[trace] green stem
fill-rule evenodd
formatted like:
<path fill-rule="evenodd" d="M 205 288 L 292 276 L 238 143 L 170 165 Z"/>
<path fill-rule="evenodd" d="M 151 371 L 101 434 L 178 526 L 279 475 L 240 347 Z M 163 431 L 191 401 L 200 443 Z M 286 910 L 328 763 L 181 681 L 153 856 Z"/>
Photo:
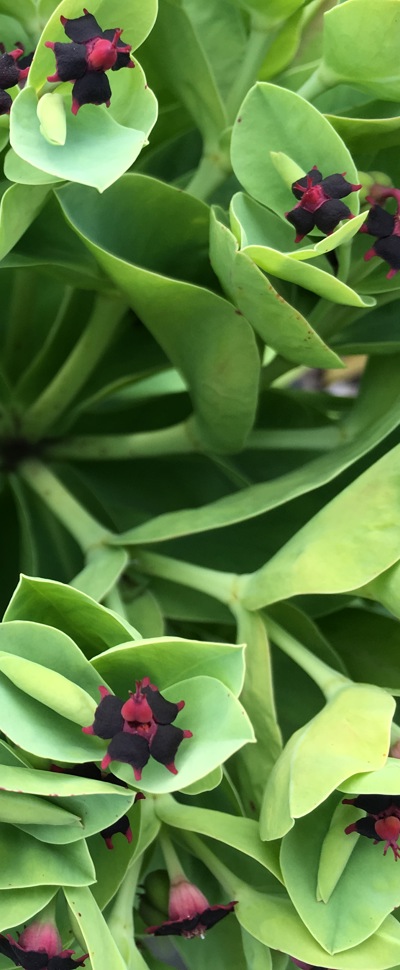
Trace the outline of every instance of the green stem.
<path fill-rule="evenodd" d="M 36 375 L 41 373 L 42 369 L 45 364 L 47 359 L 52 353 L 54 344 L 59 336 L 59 331 L 63 321 L 67 314 L 73 298 L 77 298 L 77 293 L 81 301 L 81 294 L 72 287 L 66 285 L 63 297 L 60 301 L 54 321 L 38 353 L 34 355 L 28 366 L 23 372 L 14 389 L 14 397 L 17 401 L 25 399 L 25 388 L 30 386 Z"/>
<path fill-rule="evenodd" d="M 132 434 L 84 436 L 71 437 L 48 445 L 47 454 L 53 458 L 84 460 L 124 460 L 128 459 L 152 457 L 160 455 L 183 454 L 192 453 L 197 451 L 195 441 L 190 436 L 187 421 L 173 426 L 154 431 Z"/>
<path fill-rule="evenodd" d="M 253 86 L 257 79 L 260 68 L 270 47 L 275 39 L 277 32 L 255 25 L 251 27 L 245 52 L 226 102 L 226 109 L 229 123 L 233 124 L 240 107 L 249 90 Z"/>
<path fill-rule="evenodd" d="M 205 152 L 201 159 L 197 169 L 184 190 L 202 201 L 208 199 L 219 186 L 223 184 L 230 173 L 231 169 L 225 158 L 216 150 L 213 152 Z"/>
<path fill-rule="evenodd" d="M 309 101 L 312 101 L 321 94 L 340 83 L 339 79 L 334 76 L 329 74 L 321 69 L 321 64 L 296 92 L 300 96 Z"/>
<path fill-rule="evenodd" d="M 250 434 L 246 443 L 246 450 L 270 449 L 279 450 L 310 450 L 325 451 L 333 449 L 341 443 L 341 436 L 338 428 L 333 425 L 314 428 L 308 428 L 272 430 L 257 429 Z"/>
<path fill-rule="evenodd" d="M 62 523 L 68 531 L 75 539 L 85 555 L 91 547 L 105 542 L 110 536 L 106 529 L 86 511 L 49 469 L 39 461 L 29 460 L 20 464 L 18 471 L 19 476 L 42 500 L 50 510 Z"/>
<path fill-rule="evenodd" d="M 168 834 L 165 826 L 162 826 L 159 834 L 159 838 L 168 874 L 171 884 L 184 880 L 188 880 L 171 840 Z"/>
<path fill-rule="evenodd" d="M 333 669 L 313 654 L 309 650 L 269 616 L 264 612 L 267 631 L 273 642 L 307 673 L 318 686 L 328 701 L 341 689 L 350 683 L 349 679 Z"/>
<path fill-rule="evenodd" d="M 233 898 L 237 897 L 237 893 L 243 883 L 232 871 L 228 869 L 204 842 L 196 835 L 185 831 L 184 836 L 184 840 L 190 852 L 198 859 L 201 860 L 229 895 Z"/>
<path fill-rule="evenodd" d="M 108 347 L 126 310 L 126 303 L 121 299 L 101 295 L 97 298 L 93 312 L 83 333 L 61 368 L 47 387 L 26 413 L 22 422 L 23 432 L 32 439 L 39 439 L 51 429 L 84 385 Z"/>
<path fill-rule="evenodd" d="M 111 590 L 107 594 L 104 599 L 104 605 L 115 613 L 119 615 L 124 619 L 128 619 L 127 613 L 125 607 L 119 588 L 116 583 Z"/>
<path fill-rule="evenodd" d="M 26 269 L 16 269 L 14 273 L 11 298 L 8 316 L 6 339 L 3 354 L 3 365 L 10 378 L 15 379 L 21 370 L 21 361 L 25 361 L 27 341 L 30 345 L 29 330 L 31 326 L 31 316 L 37 290 L 38 276 L 34 270 Z"/>
<path fill-rule="evenodd" d="M 237 579 L 236 575 L 215 570 L 180 561 L 154 553 L 141 550 L 135 552 L 134 564 L 138 569 L 148 575 L 153 575 L 198 590 L 207 594 L 227 605 L 231 604 L 235 597 L 235 583 Z"/>

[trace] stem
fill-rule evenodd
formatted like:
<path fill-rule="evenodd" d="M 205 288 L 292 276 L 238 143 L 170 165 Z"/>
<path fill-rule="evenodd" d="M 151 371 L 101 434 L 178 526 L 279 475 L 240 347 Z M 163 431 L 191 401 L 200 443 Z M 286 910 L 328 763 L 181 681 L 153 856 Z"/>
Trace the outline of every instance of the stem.
<path fill-rule="evenodd" d="M 126 303 L 121 299 L 100 295 L 97 299 L 93 311 L 86 328 L 65 362 L 53 379 L 28 411 L 23 420 L 23 432 L 33 439 L 41 438 L 56 422 L 76 396 L 91 374 L 110 343 L 118 325 L 126 310 Z"/>
<path fill-rule="evenodd" d="M 302 644 L 271 618 L 268 614 L 264 613 L 267 631 L 272 641 L 309 675 L 318 686 L 328 701 L 342 688 L 350 683 L 348 678 L 333 669 L 313 654 Z"/>
<path fill-rule="evenodd" d="M 185 880 L 186 882 L 187 878 L 174 847 L 165 827 L 166 826 L 162 826 L 159 834 L 159 838 L 168 874 L 171 884 Z"/>
<path fill-rule="evenodd" d="M 193 453 L 197 450 L 195 442 L 188 433 L 188 425 L 186 421 L 173 426 L 154 431 L 132 434 L 84 436 L 71 437 L 49 445 L 46 453 L 53 458 L 85 460 L 120 460 L 150 457 L 164 455 Z"/>
<path fill-rule="evenodd" d="M 138 569 L 148 575 L 152 575 L 169 580 L 205 593 L 223 603 L 227 605 L 231 604 L 235 597 L 234 585 L 237 579 L 236 575 L 215 570 L 180 561 L 154 553 L 137 550 L 133 563 Z"/>
<path fill-rule="evenodd" d="M 107 540 L 110 535 L 105 528 L 86 511 L 47 467 L 37 460 L 29 460 L 20 464 L 18 472 L 19 476 L 42 500 L 56 517 L 60 520 L 67 530 L 75 539 L 85 555 L 91 547 Z"/>
<path fill-rule="evenodd" d="M 322 71 L 320 64 L 319 66 L 296 92 L 300 96 L 306 100 L 312 101 L 321 94 L 340 83 L 340 79 L 334 76 Z"/>
<path fill-rule="evenodd" d="M 231 172 L 230 166 L 226 167 L 227 165 L 226 160 L 216 151 L 213 153 L 204 153 L 197 169 L 184 190 L 199 199 L 205 201 L 223 183 Z"/>
<path fill-rule="evenodd" d="M 226 102 L 226 109 L 229 123 L 232 124 L 247 93 L 257 80 L 259 70 L 270 47 L 275 39 L 277 32 L 253 25 L 250 31 L 245 53 Z"/>
<path fill-rule="evenodd" d="M 335 425 L 313 428 L 272 430 L 257 429 L 250 434 L 246 443 L 246 450 L 270 449 L 283 450 L 291 449 L 298 450 L 311 450 L 324 451 L 333 449 L 341 443 L 341 438 L 339 430 Z"/>
<path fill-rule="evenodd" d="M 15 269 L 14 274 L 12 292 L 8 316 L 6 340 L 3 355 L 3 364 L 10 378 L 15 379 L 21 368 L 21 361 L 25 360 L 26 353 L 27 337 L 29 342 L 30 317 L 35 300 L 37 288 L 38 276 L 34 270 L 24 269 Z"/>
<path fill-rule="evenodd" d="M 54 322 L 51 327 L 48 334 L 39 351 L 30 362 L 28 366 L 23 372 L 14 389 L 14 396 L 16 400 L 24 400 L 25 388 L 30 385 L 33 378 L 40 371 L 48 357 L 52 352 L 53 347 L 59 335 L 60 326 L 68 312 L 73 298 L 77 296 L 77 292 L 72 286 L 66 286 L 64 293 L 59 305 Z M 78 298 L 82 299 L 80 293 Z"/>
<path fill-rule="evenodd" d="M 126 611 L 124 603 L 117 584 L 115 584 L 112 588 L 107 594 L 104 599 L 104 605 L 115 613 L 119 615 L 124 619 L 129 619 Z"/>
<path fill-rule="evenodd" d="M 185 831 L 184 836 L 184 840 L 191 853 L 197 858 L 200 859 L 223 887 L 228 894 L 235 898 L 238 890 L 242 884 L 242 880 L 224 865 L 220 860 L 198 836 Z"/>

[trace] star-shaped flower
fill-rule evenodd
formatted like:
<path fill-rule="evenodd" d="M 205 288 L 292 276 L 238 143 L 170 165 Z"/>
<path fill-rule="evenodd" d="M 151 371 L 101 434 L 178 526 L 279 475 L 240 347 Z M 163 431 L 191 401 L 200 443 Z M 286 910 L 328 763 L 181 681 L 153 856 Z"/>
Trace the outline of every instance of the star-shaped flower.
<path fill-rule="evenodd" d="M 366 815 L 345 828 L 346 835 L 355 832 L 361 835 L 374 840 L 374 844 L 383 841 L 385 845 L 383 854 L 386 855 L 389 848 L 392 849 L 395 861 L 400 857 L 400 847 L 398 843 L 400 835 L 400 796 L 392 795 L 376 795 L 360 795 L 353 799 L 344 799 L 342 804 L 350 804 L 365 811 Z"/>
<path fill-rule="evenodd" d="M 170 919 L 157 926 L 147 927 L 146 932 L 156 936 L 179 935 L 189 939 L 197 936 L 204 937 L 205 932 L 233 911 L 236 901 L 232 901 L 225 905 L 210 905 L 203 893 L 193 884 L 184 878 L 180 878 L 171 883 L 168 912 Z"/>
<path fill-rule="evenodd" d="M 75 116 L 81 106 L 88 103 L 99 105 L 105 103 L 109 108 L 111 96 L 111 90 L 106 71 L 111 70 L 115 71 L 125 67 L 134 68 L 134 63 L 130 57 L 131 45 L 119 45 L 122 29 L 116 28 L 102 30 L 94 16 L 84 9 L 83 16 L 74 19 L 60 18 L 66 34 L 73 43 L 46 42 L 45 46 L 53 50 L 56 58 L 56 72 L 46 79 L 51 82 L 73 82 L 72 99 L 72 111 Z"/>
<path fill-rule="evenodd" d="M 361 188 L 361 184 L 351 184 L 345 179 L 343 174 L 336 173 L 324 178 L 315 165 L 307 174 L 292 184 L 292 192 L 299 201 L 293 209 L 285 213 L 286 218 L 293 224 L 297 232 L 295 243 L 300 242 L 312 229 L 316 227 L 326 234 L 331 234 L 337 227 L 341 220 L 354 218 L 348 206 L 340 200 L 351 193 Z"/>

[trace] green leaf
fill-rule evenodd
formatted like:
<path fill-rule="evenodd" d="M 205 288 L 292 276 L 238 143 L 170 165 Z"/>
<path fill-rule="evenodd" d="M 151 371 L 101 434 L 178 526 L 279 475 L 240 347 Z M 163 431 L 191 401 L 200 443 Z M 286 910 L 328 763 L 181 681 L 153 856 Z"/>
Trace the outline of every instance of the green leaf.
<path fill-rule="evenodd" d="M 131 627 L 105 607 L 100 605 L 84 592 L 58 582 L 22 575 L 18 585 L 4 616 L 4 621 L 21 620 L 32 620 L 36 623 L 43 623 L 62 631 L 74 640 L 81 650 L 75 648 L 73 663 L 65 667 L 66 659 L 64 655 L 59 672 L 71 676 L 76 664 L 79 663 L 79 684 L 89 688 L 90 682 L 94 688 L 94 697 L 98 698 L 94 684 L 100 684 L 99 679 L 92 674 L 90 666 L 82 658 L 81 651 L 89 658 L 109 647 L 125 642 Z M 42 663 L 45 659 L 45 654 L 35 655 L 35 660 Z M 6 649 L 2 644 L 0 632 L 0 649 Z M 86 680 L 81 682 L 85 670 Z M 33 659 L 31 652 L 26 658 Z"/>
<path fill-rule="evenodd" d="M 400 763 L 399 759 L 389 757 L 384 764 L 379 770 L 371 771 L 366 774 L 355 774 L 338 785 L 339 789 L 347 794 L 355 795 L 362 794 L 397 794 L 400 789 Z"/>
<path fill-rule="evenodd" d="M 57 891 L 58 887 L 54 888 L 51 886 L 34 886 L 30 888 L 7 889 L 0 893 L 0 932 L 27 922 L 48 904 Z"/>
<path fill-rule="evenodd" d="M 3 622 L 0 626 L 0 650 L 14 659 L 28 665 L 32 663 L 49 669 L 49 673 L 56 673 L 63 678 L 67 679 L 90 695 L 97 701 L 100 680 L 98 676 L 72 639 L 60 630 L 35 622 L 19 620 L 14 620 L 8 623 Z"/>
<path fill-rule="evenodd" d="M 0 207 L 0 260 L 4 257 L 15 245 L 38 214 L 43 205 L 49 190 L 44 186 L 38 186 L 27 188 L 21 185 L 11 185 L 3 194 Z"/>
<path fill-rule="evenodd" d="M 132 307 L 188 383 L 196 414 L 194 434 L 204 440 L 206 449 L 232 451 L 240 449 L 254 421 L 259 373 L 259 357 L 252 327 L 229 303 L 210 291 L 183 281 L 182 277 L 199 275 L 194 269 L 196 259 L 204 260 L 204 237 L 196 224 L 199 220 L 201 230 L 208 219 L 207 207 L 188 196 L 152 179 L 137 175 L 124 178 L 93 207 L 94 195 L 76 186 L 64 187 L 58 196 L 67 219 L 93 253 L 100 264 L 127 296 Z M 163 241 L 168 228 L 168 247 Z M 185 234 L 180 233 L 182 222 L 186 227 Z M 123 234 L 118 229 L 122 224 L 126 227 Z M 182 278 L 168 278 L 171 273 Z M 189 241 L 191 228 L 194 238 Z"/>
<path fill-rule="evenodd" d="M 282 878 L 278 858 L 278 845 L 267 845 L 260 840 L 257 823 L 253 820 L 231 815 L 221 812 L 183 805 L 167 797 L 156 800 L 155 809 L 158 816 L 165 824 L 187 831 L 193 832 L 213 838 L 243 853 L 258 862 L 271 873 L 281 882 Z"/>
<path fill-rule="evenodd" d="M 89 889 L 82 887 L 71 889 L 64 885 L 64 893 L 74 921 L 79 929 L 79 934 L 82 940 L 82 944 L 87 948 L 93 970 L 110 970 L 111 966 L 115 970 L 126 970 L 126 966 L 92 894 Z"/>
<path fill-rule="evenodd" d="M 237 697 L 240 693 L 243 685 L 244 671 L 244 647 L 220 643 L 212 643 L 168 637 L 161 637 L 139 641 L 135 644 L 123 644 L 108 650 L 93 659 L 93 665 L 100 676 L 111 687 L 115 694 L 124 697 L 128 689 L 132 689 L 136 680 L 149 676 L 151 681 L 159 685 L 161 691 L 178 682 L 184 670 L 186 677 L 210 676 L 219 680 L 229 688 Z"/>
<path fill-rule="evenodd" d="M 85 111 L 76 116 L 67 113 L 67 132 L 65 145 L 50 144 L 41 133 L 39 120 L 37 116 L 37 96 L 32 87 L 27 86 L 18 95 L 13 106 L 10 127 L 10 142 L 16 154 L 31 165 L 62 179 L 74 180 L 94 187 L 102 192 L 121 176 L 134 162 L 146 141 L 148 132 L 120 125 L 107 110 L 90 104 L 85 106 Z M 114 151 L 108 151 L 111 143 Z"/>
<path fill-rule="evenodd" d="M 250 817 L 260 809 L 268 776 L 282 749 L 282 739 L 276 716 L 269 645 L 267 634 L 262 616 L 255 612 L 251 613 L 238 605 L 235 612 L 238 624 L 237 640 L 247 642 L 245 679 L 240 699 L 252 722 L 257 742 L 255 746 L 237 753 L 231 761 L 229 767 L 230 774 L 240 793 L 241 799 Z"/>
<path fill-rule="evenodd" d="M 290 184 L 286 183 L 278 172 L 271 153 L 283 153 L 288 156 L 306 173 L 315 164 L 325 178 L 333 173 L 346 171 L 349 182 L 357 183 L 357 171 L 348 149 L 335 130 L 318 110 L 294 92 L 275 85 L 259 82 L 250 90 L 241 107 L 233 129 L 231 148 L 232 165 L 236 176 L 249 194 L 283 218 L 286 211 L 294 207 L 295 201 Z M 359 210 L 357 193 L 352 193 L 346 201 L 352 213 L 357 214 Z"/>
<path fill-rule="evenodd" d="M 333 970 L 380 970 L 398 963 L 400 956 L 400 929 L 394 917 L 388 916 L 379 929 L 365 941 L 356 946 L 342 952 L 331 955 L 315 940 L 300 918 L 290 900 L 284 896 L 260 893 L 243 883 L 237 890 L 236 897 L 239 901 L 236 911 L 237 918 L 243 927 L 253 936 L 265 945 L 284 952 L 290 947 L 291 955 L 313 966 L 323 967 L 328 965 Z"/>
<path fill-rule="evenodd" d="M 400 629 L 398 621 L 388 616 L 379 614 L 369 609 L 366 604 L 363 608 L 347 608 L 320 619 L 318 623 L 325 635 L 345 662 L 350 677 L 354 680 L 373 683 L 389 690 L 400 690 L 400 674 L 398 664 L 400 645 Z"/>
<path fill-rule="evenodd" d="M 256 572 L 239 580 L 238 594 L 246 608 L 253 609 L 302 593 L 336 593 L 356 589 L 380 574 L 397 560 L 400 535 L 397 519 L 397 510 L 400 497 L 399 471 L 400 467 L 400 446 L 396 446 L 362 474 L 312 518 L 266 565 Z"/>
<path fill-rule="evenodd" d="M 260 821 L 260 836 L 265 839 L 276 839 L 285 834 L 293 825 L 293 819 L 307 814 L 325 800 L 330 793 L 355 772 L 367 772 L 381 768 L 387 757 L 390 741 L 390 731 L 394 708 L 394 700 L 381 689 L 365 685 L 350 685 L 339 690 L 317 715 L 302 728 L 293 734 L 271 772 L 265 791 Z M 303 784 L 307 777 L 307 787 Z"/>
<path fill-rule="evenodd" d="M 33 694 L 36 700 L 77 724 L 82 725 L 89 723 L 96 706 L 92 698 L 76 684 L 72 684 L 67 678 L 55 671 L 26 659 L 0 652 L 0 670 L 5 676 L 9 680 L 28 695 Z"/>
<path fill-rule="evenodd" d="M 126 550 L 108 547 L 102 549 L 94 555 L 90 562 L 71 580 L 71 586 L 98 601 L 104 598 L 118 581 L 128 564 L 129 558 Z"/>
<path fill-rule="evenodd" d="M 318 882 L 316 895 L 318 900 L 327 903 L 343 873 L 357 843 L 356 833 L 350 838 L 343 839 L 343 834 L 346 827 L 361 817 L 365 817 L 365 813 L 354 806 L 346 805 L 339 802 L 334 811 L 325 837 L 322 844 L 318 870 Z"/>
<path fill-rule="evenodd" d="M 192 731 L 193 737 L 182 741 L 176 759 L 178 773 L 175 777 L 161 765 L 151 759 L 144 769 L 140 787 L 142 791 L 157 794 L 167 793 L 187 787 L 207 775 L 245 744 L 254 740 L 253 730 L 244 710 L 234 696 L 221 682 L 209 677 L 200 676 L 178 683 L 162 692 L 168 700 L 185 699 L 185 708 L 178 715 L 174 725 Z M 127 765 L 121 768 L 118 762 L 113 764 L 113 772 L 125 780 L 132 782 L 132 771 Z M 214 712 L 218 712 L 218 734 L 216 735 Z"/>
<path fill-rule="evenodd" d="M 112 824 L 132 805 L 134 794 L 131 789 L 127 789 L 111 784 L 54 771 L 2 766 L 2 786 L 4 791 L 0 792 L 0 816 L 2 800 L 7 793 L 7 798 L 14 797 L 15 822 L 26 832 L 43 842 L 71 842 L 98 832 Z M 30 800 L 38 806 L 28 814 Z M 14 821 L 5 817 L 4 821 Z M 17 800 L 14 793 L 18 793 Z M 45 816 L 47 812 L 48 822 Z"/>
<path fill-rule="evenodd" d="M 386 101 L 373 101 L 364 106 L 359 106 L 354 108 L 346 115 L 327 114 L 326 117 L 352 152 L 369 154 L 374 143 L 378 145 L 380 150 L 398 145 L 400 141 L 400 119 L 398 115 L 388 117 L 388 112 L 393 110 Z"/>
<path fill-rule="evenodd" d="M 191 16 L 192 10 L 187 0 L 162 0 L 155 27 L 146 46 L 158 69 L 161 70 L 169 88 L 174 91 L 192 116 L 207 143 L 215 143 L 228 123 L 226 114 L 213 70 L 203 46 L 196 19 Z M 231 16 L 235 19 L 235 14 L 232 10 Z M 218 15 L 213 21 L 218 23 Z"/>
<path fill-rule="evenodd" d="M 280 857 L 286 888 L 302 920 L 318 942 L 330 953 L 336 953 L 356 946 L 375 932 L 398 902 L 398 875 L 394 865 L 388 866 L 388 859 L 367 839 L 359 839 L 336 886 L 327 903 L 321 903 L 316 896 L 320 854 L 329 825 L 335 800 L 335 795 L 310 815 L 296 823 L 295 828 L 283 839 Z M 343 829 L 336 837 L 337 848 L 340 853 L 342 841 L 354 839 L 352 835 L 346 836 Z"/>
<path fill-rule="evenodd" d="M 349 416 L 343 423 L 341 430 L 346 443 L 285 475 L 277 476 L 274 480 L 260 483 L 199 507 L 182 509 L 157 516 L 121 535 L 117 541 L 125 544 L 161 542 L 173 537 L 195 534 L 229 526 L 235 523 L 248 520 L 280 506 L 329 482 L 383 440 L 400 422 L 400 394 L 398 377 L 399 355 L 392 355 L 369 367 L 359 396 Z"/>
<path fill-rule="evenodd" d="M 258 334 L 266 343 L 291 361 L 308 366 L 328 367 L 341 365 L 340 359 L 325 344 L 302 315 L 279 295 L 270 282 L 244 251 L 240 251 L 236 238 L 230 230 L 218 220 L 217 212 L 214 208 L 211 213 L 210 258 L 213 267 L 226 293 L 250 322 Z"/>
<path fill-rule="evenodd" d="M 36 825 L 46 827 L 56 827 L 63 826 L 80 829 L 78 837 L 83 837 L 81 822 L 77 815 L 65 810 L 52 802 L 47 802 L 43 799 L 19 792 L 17 796 L 1 789 L 0 796 L 0 822 L 12 824 L 23 827 L 32 823 L 33 834 L 35 834 Z M 50 837 L 49 841 L 53 841 Z"/>
<path fill-rule="evenodd" d="M 15 889 L 31 887 L 56 885 L 85 886 L 95 881 L 95 871 L 84 839 L 62 846 L 54 846 L 35 839 L 21 830 L 5 824 L 0 824 L 0 847 L 2 862 L 0 874 L 0 889 Z"/>
<path fill-rule="evenodd" d="M 321 260 L 318 266 L 307 261 L 310 257 L 314 259 L 335 246 L 334 235 L 339 236 L 338 242 L 353 229 L 352 224 L 356 219 L 351 220 L 350 229 L 344 225 L 335 233 L 318 243 L 314 250 L 307 248 L 293 252 L 293 232 L 289 223 L 285 224 L 278 216 L 243 193 L 236 193 L 231 201 L 231 219 L 235 226 L 239 227 L 241 251 L 268 273 L 302 286 L 335 303 L 360 307 L 375 305 L 375 298 L 367 296 L 362 296 L 328 270 L 328 264 Z M 364 221 L 365 215 L 363 215 L 358 224 Z"/>
<path fill-rule="evenodd" d="M 397 102 L 400 98 L 400 68 L 396 54 L 400 41 L 399 0 L 381 0 L 378 8 L 373 0 L 349 0 L 326 13 L 324 20 L 323 49 L 323 58 L 319 71 L 320 75 L 328 84 L 347 83 L 362 90 L 371 93 L 376 97 Z"/>
<path fill-rule="evenodd" d="M 290 17 L 293 13 L 304 5 L 305 0 L 268 0 L 268 5 L 266 6 L 263 0 L 237 0 L 242 7 L 255 17 L 256 21 L 262 24 L 265 29 L 269 29 L 275 26 Z"/>

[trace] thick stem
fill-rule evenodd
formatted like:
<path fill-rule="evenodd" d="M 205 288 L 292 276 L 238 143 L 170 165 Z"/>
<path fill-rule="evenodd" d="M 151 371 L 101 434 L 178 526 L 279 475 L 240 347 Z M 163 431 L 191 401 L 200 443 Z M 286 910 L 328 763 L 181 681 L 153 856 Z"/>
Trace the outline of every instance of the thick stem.
<path fill-rule="evenodd" d="M 296 93 L 300 96 L 309 101 L 312 101 L 321 94 L 340 83 L 339 79 L 321 70 L 321 64 L 311 75 L 298 90 Z"/>
<path fill-rule="evenodd" d="M 38 280 L 38 276 L 34 269 L 16 269 L 14 273 L 12 291 L 8 316 L 6 338 L 3 356 L 3 365 L 9 377 L 13 380 L 18 376 L 21 369 L 21 362 L 26 358 L 27 334 L 31 325 L 31 315 L 36 296 Z"/>
<path fill-rule="evenodd" d="M 224 183 L 231 171 L 230 167 L 227 167 L 226 160 L 216 152 L 204 153 L 197 169 L 184 190 L 201 200 L 207 200 L 217 188 Z"/>
<path fill-rule="evenodd" d="M 184 840 L 189 850 L 195 857 L 202 861 L 209 870 L 215 877 L 228 894 L 234 899 L 237 895 L 238 890 L 242 884 L 242 880 L 224 865 L 220 860 L 198 836 L 185 831 L 184 836 Z"/>
<path fill-rule="evenodd" d="M 342 688 L 351 683 L 347 677 L 334 670 L 308 650 L 302 643 L 297 640 L 267 614 L 264 614 L 268 634 L 271 640 L 310 676 L 320 689 L 328 701 Z"/>
<path fill-rule="evenodd" d="M 183 880 L 187 880 L 187 878 L 174 847 L 168 834 L 165 826 L 162 826 L 159 834 L 159 838 L 168 874 L 171 884 Z"/>
<path fill-rule="evenodd" d="M 192 453 L 197 450 L 195 442 L 190 435 L 187 422 L 182 422 L 176 425 L 158 430 L 143 433 L 114 435 L 78 436 L 65 439 L 47 446 L 47 454 L 53 458 L 81 460 L 124 460 L 128 459 L 152 457 L 160 455 L 183 454 Z"/>
<path fill-rule="evenodd" d="M 65 362 L 51 382 L 27 412 L 22 421 L 23 433 L 34 439 L 39 439 L 51 429 L 84 385 L 108 347 L 126 310 L 126 303 L 121 299 L 101 295 L 97 298 L 94 309 L 86 328 Z"/>
<path fill-rule="evenodd" d="M 40 462 L 35 460 L 30 460 L 20 464 L 18 471 L 19 476 L 42 500 L 54 515 L 58 518 L 73 537 L 85 554 L 92 547 L 106 541 L 110 535 L 104 527 L 87 512 L 48 468 Z"/>
<path fill-rule="evenodd" d="M 226 102 L 226 108 L 229 124 L 233 123 L 244 99 L 249 90 L 256 82 L 260 68 L 270 47 L 275 39 L 277 32 L 265 28 L 252 26 L 249 36 L 244 56 Z"/>
<path fill-rule="evenodd" d="M 133 562 L 136 568 L 148 575 L 154 575 L 206 593 L 214 598 L 227 605 L 231 604 L 235 597 L 235 586 L 237 578 L 235 574 L 226 573 L 180 561 L 154 553 L 141 550 L 136 550 Z"/>
<path fill-rule="evenodd" d="M 246 450 L 270 449 L 279 450 L 312 450 L 323 451 L 332 450 L 342 442 L 339 429 L 333 425 L 317 428 L 269 430 L 255 430 L 249 436 L 246 443 Z"/>

